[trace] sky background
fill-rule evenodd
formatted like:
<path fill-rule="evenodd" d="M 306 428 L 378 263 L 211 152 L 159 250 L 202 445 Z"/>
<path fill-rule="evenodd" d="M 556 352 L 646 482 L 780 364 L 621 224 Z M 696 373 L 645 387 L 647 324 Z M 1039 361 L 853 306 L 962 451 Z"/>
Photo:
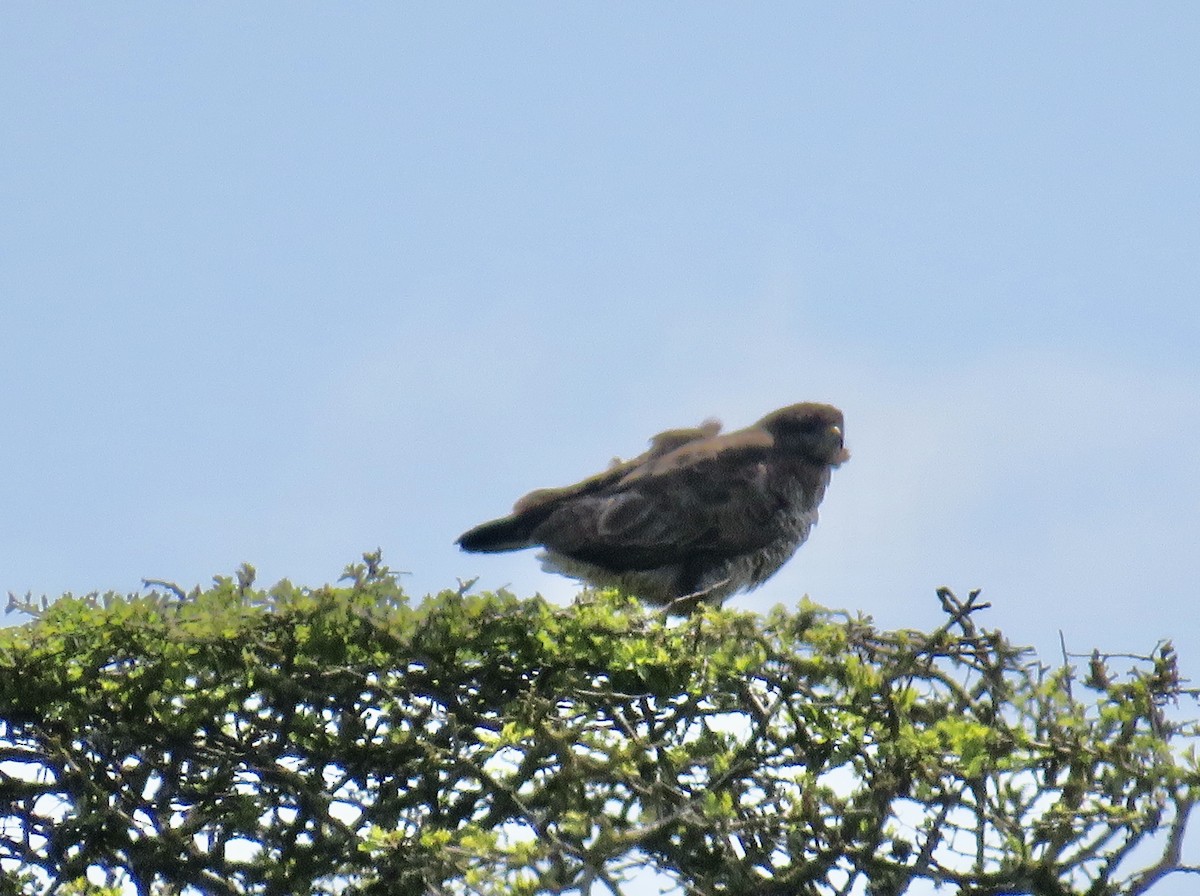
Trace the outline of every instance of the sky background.
<path fill-rule="evenodd" d="M 887 628 L 938 625 L 937 586 L 984 590 L 988 623 L 1056 661 L 1061 633 L 1071 651 L 1147 652 L 1173 638 L 1186 675 L 1200 679 L 1200 5 L 1050 4 L 302 4 L 6 4 L 0 11 L 0 411 L 0 592 L 134 591 L 144 576 L 201 585 L 250 561 L 263 581 L 321 585 L 377 545 L 418 596 L 478 575 L 480 586 L 570 600 L 573 583 L 541 572 L 532 554 L 464 556 L 453 539 L 535 487 L 564 484 L 642 450 L 651 433 L 716 416 L 735 429 L 786 403 L 820 399 L 844 408 L 852 460 L 835 473 L 813 536 L 781 574 L 732 605 L 757 611 L 801 597 L 868 613 Z M 1195 883 L 1175 879 L 1153 892 L 1181 896 Z"/>

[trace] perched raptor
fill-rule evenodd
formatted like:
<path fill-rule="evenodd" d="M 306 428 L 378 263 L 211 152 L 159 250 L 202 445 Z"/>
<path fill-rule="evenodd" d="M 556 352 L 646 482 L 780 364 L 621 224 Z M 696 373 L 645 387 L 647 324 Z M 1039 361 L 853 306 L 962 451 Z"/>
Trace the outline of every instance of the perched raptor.
<path fill-rule="evenodd" d="M 460 536 L 457 543 L 468 552 L 501 552 L 543 545 L 543 567 L 602 587 L 613 586 L 676 612 L 686 612 L 701 601 L 718 604 L 735 592 L 756 587 L 777 571 L 807 538 L 833 469 L 850 457 L 843 444 L 843 414 L 826 404 L 802 403 L 776 410 L 748 428 L 720 435 L 720 424 L 710 420 L 695 428 L 671 430 L 653 437 L 649 451 L 571 486 L 536 490 L 518 500 L 510 516 L 481 524 Z"/>

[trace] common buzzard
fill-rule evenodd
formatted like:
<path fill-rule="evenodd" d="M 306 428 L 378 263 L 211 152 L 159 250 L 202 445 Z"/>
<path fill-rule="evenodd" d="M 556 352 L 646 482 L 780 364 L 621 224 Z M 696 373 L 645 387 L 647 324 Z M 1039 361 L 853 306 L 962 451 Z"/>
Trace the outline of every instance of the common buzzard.
<path fill-rule="evenodd" d="M 833 468 L 847 460 L 841 410 L 825 404 L 803 403 L 776 410 L 748 428 L 720 435 L 720 424 L 712 419 L 695 428 L 670 430 L 653 437 L 648 451 L 629 461 L 615 461 L 607 470 L 571 486 L 536 490 L 518 500 L 510 516 L 481 524 L 462 535 L 456 543 L 469 552 L 502 552 L 542 545 L 543 567 L 602 587 L 613 586 L 675 612 L 686 612 L 702 601 L 716 605 L 735 592 L 756 587 L 776 572 L 808 537 Z"/>

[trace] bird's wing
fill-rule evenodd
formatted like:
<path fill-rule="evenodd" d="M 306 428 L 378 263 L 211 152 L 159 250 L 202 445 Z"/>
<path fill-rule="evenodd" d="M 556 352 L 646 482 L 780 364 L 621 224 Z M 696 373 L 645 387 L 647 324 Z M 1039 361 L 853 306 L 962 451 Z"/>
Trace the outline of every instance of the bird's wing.
<path fill-rule="evenodd" d="M 711 439 L 718 434 L 721 428 L 719 421 L 710 418 L 696 427 L 674 429 L 661 432 L 650 439 L 651 447 L 645 452 L 627 461 L 616 460 L 604 471 L 568 486 L 538 489 L 520 498 L 513 507 L 513 515 L 521 515 L 530 511 L 547 509 L 549 505 L 580 495 L 595 493 L 620 481 L 623 477 L 653 461 L 672 453 L 682 446 Z"/>
<path fill-rule="evenodd" d="M 550 516 L 565 506 L 586 496 L 601 493 L 611 488 L 635 471 L 677 451 L 681 447 L 713 438 L 720 430 L 720 422 L 709 418 L 697 427 L 668 430 L 651 438 L 651 447 L 644 453 L 628 461 L 614 461 L 607 470 L 566 487 L 538 489 L 519 499 L 510 515 L 483 523 L 463 533 L 456 542 L 465 550 L 476 552 L 496 552 L 520 549 L 539 542 L 536 533 Z"/>
<path fill-rule="evenodd" d="M 708 465 L 715 464 L 726 469 L 739 468 L 757 462 L 774 448 L 773 438 L 763 430 L 751 427 L 726 434 L 678 443 L 668 450 L 656 452 L 653 448 L 622 474 L 621 481 L 624 485 L 637 480 L 676 475 L 687 470 L 700 470 L 702 475 L 711 473 Z"/>
<path fill-rule="evenodd" d="M 629 472 L 622 480 L 598 492 L 564 501 L 534 532 L 537 540 L 562 554 L 613 569 L 653 569 L 702 556 L 718 559 L 761 549 L 779 535 L 773 523 L 779 508 L 778 474 L 761 440 L 736 440 L 708 451 L 696 451 L 672 458 L 687 446 Z"/>

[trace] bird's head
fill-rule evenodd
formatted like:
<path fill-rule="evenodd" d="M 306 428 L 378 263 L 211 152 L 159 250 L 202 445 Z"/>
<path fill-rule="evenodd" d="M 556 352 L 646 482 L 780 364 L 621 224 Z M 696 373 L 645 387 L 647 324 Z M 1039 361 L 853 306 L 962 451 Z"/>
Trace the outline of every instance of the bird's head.
<path fill-rule="evenodd" d="M 845 449 L 843 440 L 844 424 L 842 411 L 832 406 L 818 403 L 802 403 L 783 408 L 767 415 L 757 425 L 771 435 L 776 445 L 785 450 L 803 455 L 815 462 L 835 467 L 849 459 L 850 453 Z"/>

